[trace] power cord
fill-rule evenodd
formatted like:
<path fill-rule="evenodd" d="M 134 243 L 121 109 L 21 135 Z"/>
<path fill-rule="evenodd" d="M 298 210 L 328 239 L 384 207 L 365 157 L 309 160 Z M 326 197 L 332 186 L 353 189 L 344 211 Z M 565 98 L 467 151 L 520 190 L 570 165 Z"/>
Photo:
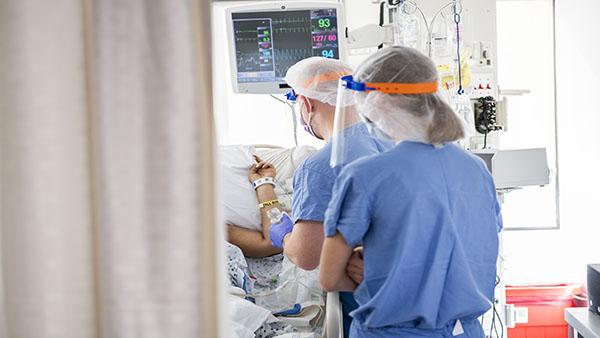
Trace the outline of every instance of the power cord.
<path fill-rule="evenodd" d="M 476 129 L 479 133 L 484 134 L 484 142 L 483 149 L 487 149 L 487 137 L 489 133 L 493 131 L 502 130 L 502 126 L 497 125 L 496 114 L 496 101 L 491 95 L 486 97 L 480 97 L 475 104 L 475 114 L 476 118 L 475 123 Z"/>
<path fill-rule="evenodd" d="M 496 301 L 494 298 L 493 305 L 492 321 L 490 329 L 490 338 L 495 331 L 495 333 L 497 338 L 503 338 L 504 329 L 501 317 L 497 310 L 496 305 Z M 497 287 L 500 283 L 500 277 L 496 274 L 496 278 L 495 287 Z M 501 334 L 498 334 L 498 328 L 496 324 L 496 319 L 500 326 L 500 330 Z"/>

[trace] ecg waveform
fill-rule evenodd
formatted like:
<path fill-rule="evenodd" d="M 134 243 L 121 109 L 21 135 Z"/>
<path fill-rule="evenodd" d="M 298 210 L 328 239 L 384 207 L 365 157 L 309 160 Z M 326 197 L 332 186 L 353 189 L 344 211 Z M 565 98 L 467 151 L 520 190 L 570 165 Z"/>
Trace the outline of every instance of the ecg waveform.
<path fill-rule="evenodd" d="M 280 28 L 275 28 L 274 27 L 273 32 L 277 34 L 292 33 L 310 33 L 311 31 L 311 29 L 307 27 L 295 27 L 287 28 L 284 27 Z"/>
<path fill-rule="evenodd" d="M 278 20 L 276 19 L 272 20 L 273 25 L 276 25 L 290 23 L 297 23 L 310 22 L 312 18 L 308 17 L 300 17 L 298 18 L 285 18 Z"/>
<path fill-rule="evenodd" d="M 279 49 L 275 49 L 274 52 L 275 58 L 279 60 L 298 60 L 313 56 L 312 55 L 312 50 L 310 49 L 285 49 L 281 50 Z"/>

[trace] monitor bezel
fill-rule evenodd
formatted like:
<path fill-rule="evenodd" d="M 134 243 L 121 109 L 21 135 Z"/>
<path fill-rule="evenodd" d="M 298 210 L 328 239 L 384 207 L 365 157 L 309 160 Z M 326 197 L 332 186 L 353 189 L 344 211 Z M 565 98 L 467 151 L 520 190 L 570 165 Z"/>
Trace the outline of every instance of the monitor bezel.
<path fill-rule="evenodd" d="M 345 22 L 345 15 L 343 3 L 327 2 L 322 1 L 304 2 L 279 1 L 275 2 L 245 5 L 226 8 L 227 34 L 230 68 L 230 76 L 234 93 L 269 94 L 280 94 L 289 91 L 289 88 L 284 81 L 258 82 L 237 83 L 237 64 L 233 31 L 233 13 L 257 12 L 278 12 L 292 10 L 305 10 L 326 9 L 335 8 L 337 16 L 338 45 L 339 59 L 345 62 L 347 57 L 346 51 Z"/>

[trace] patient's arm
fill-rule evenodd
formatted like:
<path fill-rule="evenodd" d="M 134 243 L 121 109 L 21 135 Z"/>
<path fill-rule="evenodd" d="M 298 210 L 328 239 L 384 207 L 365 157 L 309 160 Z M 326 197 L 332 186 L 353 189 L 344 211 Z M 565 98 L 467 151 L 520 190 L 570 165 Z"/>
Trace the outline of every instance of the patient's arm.
<path fill-rule="evenodd" d="M 280 203 L 261 208 L 262 228 L 261 232 L 246 229 L 233 226 L 228 226 L 228 241 L 241 249 L 245 256 L 252 257 L 264 257 L 273 255 L 282 252 L 282 250 L 271 245 L 271 241 L 268 237 L 269 233 L 270 221 L 266 214 L 267 211 L 274 208 L 281 208 Z M 275 177 L 275 167 L 271 164 L 260 159 L 259 157 L 255 156 L 258 163 L 251 168 L 249 176 L 251 183 L 260 178 L 267 177 Z M 277 198 L 272 184 L 263 184 L 256 188 L 257 198 L 260 203 L 276 200 Z"/>
<path fill-rule="evenodd" d="M 271 241 L 268 237 L 270 224 L 270 221 L 266 214 L 267 211 L 273 208 L 281 208 L 279 204 L 275 204 L 261 208 L 262 228 L 262 232 L 242 228 L 231 225 L 227 227 L 228 237 L 228 241 L 241 249 L 245 256 L 252 257 L 264 257 L 274 255 L 282 252 L 282 250 L 271 245 Z M 256 191 L 259 203 L 270 201 L 277 199 L 273 186 L 270 184 L 265 184 L 258 187 Z"/>
<path fill-rule="evenodd" d="M 323 222 L 315 221 L 300 220 L 294 224 L 293 231 L 285 236 L 283 242 L 284 251 L 289 260 L 299 267 L 305 270 L 313 270 L 319 265 L 319 261 L 324 238 Z"/>
<path fill-rule="evenodd" d="M 230 225 L 227 226 L 228 240 L 231 244 L 238 246 L 247 257 L 264 257 L 273 255 L 281 252 L 282 250 L 271 245 L 271 241 L 267 238 L 264 237 L 263 233 L 256 231 Z"/>

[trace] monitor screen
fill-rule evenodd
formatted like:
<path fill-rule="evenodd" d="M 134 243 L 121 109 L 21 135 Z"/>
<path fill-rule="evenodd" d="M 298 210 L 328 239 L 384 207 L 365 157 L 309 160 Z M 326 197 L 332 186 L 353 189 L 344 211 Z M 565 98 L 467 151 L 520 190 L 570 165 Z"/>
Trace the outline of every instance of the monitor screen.
<path fill-rule="evenodd" d="M 339 59 L 340 55 L 337 16 L 337 10 L 333 8 L 319 9 L 245 12 L 231 13 L 231 18 L 233 22 L 233 36 L 235 51 L 235 59 L 237 66 L 237 83 L 282 82 L 288 69 L 297 62 L 307 57 L 316 56 Z"/>

